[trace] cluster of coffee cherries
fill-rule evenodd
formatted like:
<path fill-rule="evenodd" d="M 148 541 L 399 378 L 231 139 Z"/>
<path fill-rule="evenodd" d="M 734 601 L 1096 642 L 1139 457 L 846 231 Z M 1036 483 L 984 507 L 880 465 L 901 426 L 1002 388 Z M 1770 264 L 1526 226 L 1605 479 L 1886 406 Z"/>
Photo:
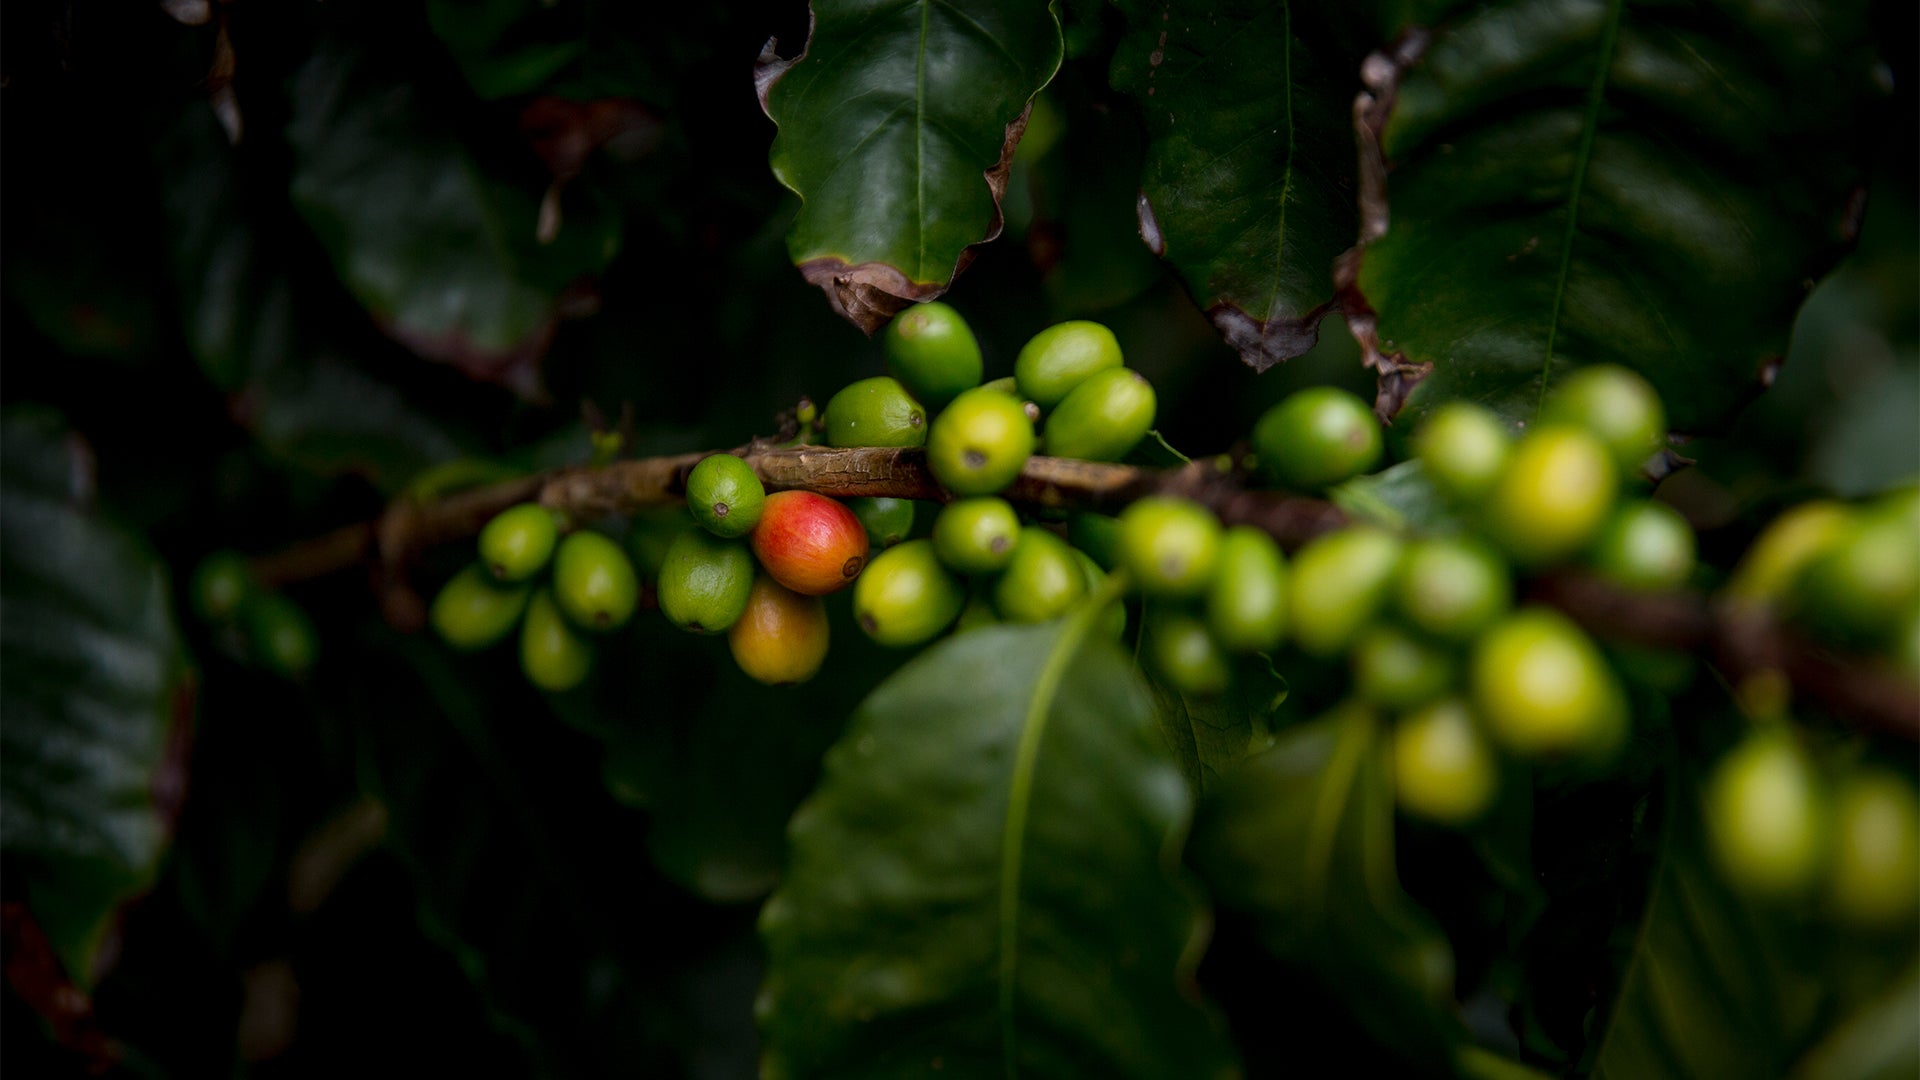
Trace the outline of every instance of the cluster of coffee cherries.
<path fill-rule="evenodd" d="M 234 550 L 219 550 L 205 557 L 196 569 L 189 588 L 192 607 L 212 631 L 216 645 L 230 656 L 287 678 L 298 679 L 308 676 L 319 656 L 319 640 L 312 622 L 300 605 L 282 592 L 262 585 L 249 568 L 246 558 Z"/>

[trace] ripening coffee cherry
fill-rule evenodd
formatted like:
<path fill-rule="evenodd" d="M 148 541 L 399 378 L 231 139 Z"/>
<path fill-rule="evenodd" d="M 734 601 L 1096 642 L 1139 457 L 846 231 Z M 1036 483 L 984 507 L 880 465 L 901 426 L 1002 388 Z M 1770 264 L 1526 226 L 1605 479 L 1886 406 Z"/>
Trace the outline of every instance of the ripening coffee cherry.
<path fill-rule="evenodd" d="M 1457 674 L 1451 654 L 1446 650 L 1390 624 L 1381 623 L 1362 632 L 1350 655 L 1355 693 L 1362 699 L 1372 704 L 1394 710 L 1412 709 L 1435 700 L 1452 688 Z"/>
<path fill-rule="evenodd" d="M 837 447 L 916 447 L 925 445 L 927 437 L 926 409 L 911 397 L 899 381 L 885 375 L 856 381 L 843 388 L 829 400 L 826 413 L 826 432 L 829 445 Z"/>
<path fill-rule="evenodd" d="M 1846 533 L 1853 523 L 1853 509 L 1834 501 L 1820 500 L 1801 504 L 1782 513 L 1764 529 L 1739 562 L 1723 593 L 1729 598 L 1742 603 L 1774 604 L 1784 600 L 1809 563 Z"/>
<path fill-rule="evenodd" d="M 1920 804 L 1911 781 L 1892 771 L 1872 766 L 1857 769 L 1842 779 L 1834 796 L 1832 853 L 1825 880 L 1826 903 L 1834 916 L 1845 924 L 1867 930 L 1910 928 L 1920 907 Z"/>
<path fill-rule="evenodd" d="M 1520 756 L 1543 759 L 1577 757 L 1598 761 L 1607 758 L 1623 744 L 1627 727 L 1625 696 L 1601 653 L 1587 635 L 1559 612 L 1545 608 L 1525 608 L 1503 619 L 1476 642 L 1471 660 L 1470 681 L 1473 705 L 1496 741 Z"/>
<path fill-rule="evenodd" d="M 1210 696 L 1224 691 L 1230 683 L 1231 671 L 1227 657 L 1213 638 L 1203 621 L 1191 614 L 1169 607 L 1154 608 L 1148 617 L 1146 634 L 1148 658 L 1154 670 L 1172 686 L 1187 695 Z"/>
<path fill-rule="evenodd" d="M 1438 490 L 1458 504 L 1469 505 L 1479 501 L 1492 488 L 1503 468 L 1513 440 L 1504 424 L 1489 409 L 1464 401 L 1452 401 L 1437 408 L 1414 435 L 1414 450 L 1427 476 Z"/>
<path fill-rule="evenodd" d="M 1855 523 L 1809 560 L 1792 589 L 1793 607 L 1808 629 L 1821 639 L 1853 649 L 1875 650 L 1894 641 L 1905 619 L 1920 602 L 1920 534 L 1903 517 L 1880 514 L 1857 514 Z"/>
<path fill-rule="evenodd" d="M 490 520 L 483 528 L 478 537 L 479 559 L 497 581 L 505 583 L 524 583 L 545 568 L 557 545 L 560 530 L 553 511 L 536 503 L 523 503 L 503 511 Z"/>
<path fill-rule="evenodd" d="M 1705 783 L 1703 813 L 1710 850 L 1725 879 L 1742 893 L 1772 899 L 1786 899 L 1806 892 L 1826 854 L 1827 815 L 1824 797 L 1807 753 L 1783 725 L 1750 732 L 1714 766 Z"/>
<path fill-rule="evenodd" d="M 740 670 L 756 681 L 773 686 L 802 683 L 813 677 L 823 665 L 830 645 L 829 624 L 823 598 L 793 592 L 766 575 L 756 577 L 742 615 L 728 631 L 729 648 Z"/>
<path fill-rule="evenodd" d="M 306 613 L 298 604 L 281 593 L 257 589 L 248 595 L 242 606 L 241 614 L 252 658 L 267 670 L 289 678 L 304 678 L 314 666 L 319 649 L 318 635 Z"/>
<path fill-rule="evenodd" d="M 1022 528 L 1017 514 L 1011 504 L 996 496 L 978 496 L 954 501 L 942 508 L 933 525 L 932 544 L 940 559 L 955 571 L 967 574 L 987 574 L 1004 569 L 1012 558 Z"/>
<path fill-rule="evenodd" d="M 220 550 L 207 555 L 196 568 L 191 585 L 192 605 L 201 618 L 212 624 L 226 623 L 238 616 L 245 601 L 255 588 L 245 556 L 234 550 Z"/>
<path fill-rule="evenodd" d="M 1063 401 L 1076 386 L 1097 372 L 1122 366 L 1123 358 L 1118 341 L 1106 326 L 1091 321 L 1075 320 L 1056 324 L 1042 330 L 1027 342 L 1016 359 L 1015 376 L 1020 393 L 1044 410 L 1050 410 Z"/>
<path fill-rule="evenodd" d="M 1033 425 L 1020 401 L 1009 395 L 983 387 L 961 393 L 934 419 L 927 443 L 928 465 L 937 480 L 957 496 L 984 495 L 998 493 L 1018 476 L 1035 447 Z"/>
<path fill-rule="evenodd" d="M 890 322 L 882 338 L 888 370 L 914 398 L 935 410 L 980 381 L 983 370 L 982 355 L 974 335 L 962 315 L 944 302 L 930 301 L 914 305 Z"/>
<path fill-rule="evenodd" d="M 1219 555 L 1221 526 L 1210 510 L 1188 500 L 1163 496 L 1147 496 L 1132 503 L 1120 516 L 1119 565 L 1129 570 L 1143 594 L 1161 597 L 1195 597 L 1204 591 L 1214 575 Z"/>
<path fill-rule="evenodd" d="M 831 498 L 806 491 L 785 491 L 768 496 L 761 519 L 749 537 L 753 552 L 769 575 L 786 588 L 804 595 L 816 596 L 831 593 L 850 584 L 864 567 L 870 550 L 867 535 L 859 520 L 847 506 Z"/>
<path fill-rule="evenodd" d="M 625 625 L 637 607 L 639 590 L 637 576 L 623 549 L 615 542 L 599 532 L 584 530 L 569 535 L 560 543 L 554 557 L 553 588 L 555 599 L 562 611 L 580 627 L 599 631 L 609 631 Z"/>
<path fill-rule="evenodd" d="M 1139 373 L 1123 367 L 1103 369 L 1086 378 L 1063 399 L 1046 420 L 1045 447 L 1049 455 L 1104 462 L 1119 461 L 1128 454 L 1154 424 L 1157 400 L 1151 384 Z"/>
<path fill-rule="evenodd" d="M 1096 617 L 1095 629 L 1116 640 L 1124 636 L 1127 623 L 1127 613 L 1124 605 L 1117 597 L 1107 603 L 1103 609 Z M 1072 553 L 1083 573 L 1087 596 L 1095 595 L 1107 584 L 1108 574 L 1091 557 L 1078 548 L 1072 548 Z"/>
<path fill-rule="evenodd" d="M 889 497 L 856 497 L 846 500 L 846 504 L 859 520 L 868 537 L 870 550 L 884 550 L 908 539 L 913 531 L 916 515 L 915 500 Z"/>
<path fill-rule="evenodd" d="M 1298 552 L 1289 573 L 1288 615 L 1296 643 L 1310 655 L 1329 660 L 1345 652 L 1383 606 L 1404 550 L 1399 538 L 1375 526 L 1357 525 L 1317 537 Z"/>
<path fill-rule="evenodd" d="M 572 689 L 584 681 L 591 668 L 594 654 L 592 645 L 578 633 L 568 618 L 564 617 L 551 591 L 541 587 L 530 597 L 521 629 L 520 658 L 524 674 L 535 687 L 551 693 L 561 693 Z"/>
<path fill-rule="evenodd" d="M 1353 395 L 1337 387 L 1316 387 L 1295 392 L 1267 410 L 1254 425 L 1251 440 L 1260 468 L 1283 485 L 1309 491 L 1320 490 L 1366 472 L 1379 463 L 1383 450 L 1382 426 L 1370 407 Z"/>
<path fill-rule="evenodd" d="M 1086 593 L 1086 577 L 1067 544 L 1043 528 L 1024 528 L 1015 544 L 1013 555 L 993 587 L 993 602 L 1001 618 L 1015 623 L 1034 623 L 1047 621 L 1065 614 Z"/>
<path fill-rule="evenodd" d="M 1209 630 L 1222 648 L 1235 652 L 1271 652 L 1280 645 L 1287 626 L 1287 570 L 1284 556 L 1270 535 L 1251 526 L 1239 525 L 1226 529 L 1221 535 L 1217 565 L 1205 595 L 1205 612 Z"/>
<path fill-rule="evenodd" d="M 1401 809 L 1411 815 L 1455 827 L 1469 824 L 1481 816 L 1491 803 L 1498 787 L 1497 761 L 1465 700 L 1448 697 L 1404 716 L 1394 725 L 1392 751 L 1396 801 Z"/>
<path fill-rule="evenodd" d="M 756 570 L 753 556 L 744 542 L 715 537 L 703 530 L 687 528 L 671 543 L 657 581 L 657 598 L 661 611 L 676 627 L 696 633 L 720 633 L 730 627 L 744 609 Z"/>
<path fill-rule="evenodd" d="M 955 621 L 967 600 L 964 588 L 942 563 L 929 540 L 911 540 L 890 548 L 874 558 L 855 583 L 852 598 L 854 617 L 864 632 L 877 643 L 891 647 L 912 647 L 933 639 Z"/>
<path fill-rule="evenodd" d="M 766 500 L 764 485 L 752 468 L 743 460 L 730 454 L 713 454 L 701 460 L 690 473 L 687 482 L 687 504 L 694 519 L 711 534 L 725 538 L 736 538 L 748 534 L 758 522 Z"/>
<path fill-rule="evenodd" d="M 477 650 L 502 640 L 524 613 L 530 591 L 527 585 L 500 585 L 480 562 L 474 562 L 450 579 L 434 599 L 429 611 L 429 623 L 443 640 L 454 649 Z"/>
<path fill-rule="evenodd" d="M 1599 365 L 1579 369 L 1550 390 L 1538 416 L 1540 425 L 1566 425 L 1584 429 L 1599 439 L 1623 474 L 1631 475 L 1658 450 L 1665 433 L 1665 414 L 1657 393 L 1645 378 L 1627 368 L 1614 365 Z"/>
<path fill-rule="evenodd" d="M 1400 614 L 1415 628 L 1444 641 L 1468 642 L 1511 607 L 1513 587 L 1507 567 L 1496 553 L 1479 541 L 1468 537 L 1434 536 L 1410 543 L 1394 584 L 1394 602 Z"/>
<path fill-rule="evenodd" d="M 1486 534 L 1519 563 L 1537 566 L 1564 560 L 1587 546 L 1603 524 L 1614 501 L 1618 479 L 1617 467 L 1605 447 L 1592 435 L 1579 427 L 1538 427 L 1518 441 L 1481 509 Z"/>
<path fill-rule="evenodd" d="M 1670 590 L 1684 584 L 1693 571 L 1696 555 L 1696 542 L 1692 528 L 1680 513 L 1667 504 L 1649 501 L 1634 501 L 1620 508 L 1602 528 L 1594 544 L 1591 557 L 1594 568 L 1604 578 L 1631 589 Z"/>

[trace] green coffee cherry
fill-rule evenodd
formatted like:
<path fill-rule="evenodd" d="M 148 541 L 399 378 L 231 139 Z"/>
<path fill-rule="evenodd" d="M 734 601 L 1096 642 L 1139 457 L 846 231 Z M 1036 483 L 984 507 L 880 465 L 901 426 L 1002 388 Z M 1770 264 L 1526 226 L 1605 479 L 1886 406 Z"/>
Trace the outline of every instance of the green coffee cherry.
<path fill-rule="evenodd" d="M 1470 640 L 1511 608 L 1513 586 L 1506 566 L 1496 553 L 1475 539 L 1460 537 L 1429 537 L 1413 542 L 1408 548 L 1394 585 L 1394 601 L 1399 612 L 1414 627 L 1444 641 L 1462 642 Z"/>
<path fill-rule="evenodd" d="M 687 504 L 694 519 L 711 534 L 725 538 L 735 538 L 747 535 L 759 521 L 767 497 L 762 481 L 745 461 L 730 454 L 715 454 L 702 459 L 689 474 L 687 485 Z"/>
<path fill-rule="evenodd" d="M 1519 441 L 1481 509 L 1487 535 L 1517 561 L 1529 565 L 1542 565 L 1562 560 L 1584 548 L 1604 523 L 1613 504 L 1618 480 L 1617 467 L 1605 447 L 1592 435 L 1578 427 L 1538 427 Z"/>
<path fill-rule="evenodd" d="M 1796 505 L 1772 521 L 1745 553 L 1723 592 L 1728 598 L 1744 603 L 1773 604 L 1783 599 L 1812 560 L 1847 533 L 1853 522 L 1853 511 L 1841 503 L 1823 500 Z"/>
<path fill-rule="evenodd" d="M 210 553 L 196 568 L 191 585 L 192 605 L 201 618 L 212 624 L 225 623 L 237 617 L 247 599 L 255 588 L 246 559 L 238 551 L 223 550 Z"/>
<path fill-rule="evenodd" d="M 829 400 L 826 413 L 826 432 L 829 445 L 837 447 L 916 447 L 925 445 L 927 438 L 927 418 L 925 408 L 911 397 L 899 381 L 889 376 L 878 376 L 856 381 L 843 388 Z"/>
<path fill-rule="evenodd" d="M 1047 419 L 1045 431 L 1046 448 L 1049 455 L 1107 462 L 1118 461 L 1128 454 L 1154 424 L 1157 400 L 1151 384 L 1137 372 L 1124 368 L 1107 368 L 1087 377 L 1060 402 Z"/>
<path fill-rule="evenodd" d="M 513 627 L 525 610 L 530 590 L 526 585 L 512 586 L 497 584 L 491 572 L 476 561 L 448 581 L 435 598 L 429 610 L 429 622 L 439 636 L 451 647 L 462 650 L 478 650 L 501 640 Z"/>
<path fill-rule="evenodd" d="M 999 625 L 1001 620 L 993 608 L 991 601 L 983 595 L 974 595 L 968 599 L 955 624 L 955 634 L 962 633 L 978 628 Z"/>
<path fill-rule="evenodd" d="M 1605 447 L 1622 473 L 1630 475 L 1661 447 L 1666 422 L 1662 405 L 1654 388 L 1639 374 L 1618 365 L 1601 365 L 1583 368 L 1567 377 L 1548 394 L 1540 412 L 1539 424 L 1581 427 L 1595 436 Z"/>
<path fill-rule="evenodd" d="M 852 602 L 856 621 L 872 640 L 889 647 L 912 647 L 933 639 L 956 620 L 967 598 L 959 581 L 945 568 L 929 540 L 911 540 L 890 548 L 872 559 L 854 584 Z"/>
<path fill-rule="evenodd" d="M 1020 399 L 1020 392 L 1017 380 L 1012 376 L 1004 376 L 980 384 L 979 389 L 999 392 Z"/>
<path fill-rule="evenodd" d="M 846 504 L 860 522 L 867 534 L 871 550 L 880 551 L 904 541 L 910 537 L 914 527 L 917 507 L 914 500 L 888 497 L 857 497 L 846 500 Z"/>
<path fill-rule="evenodd" d="M 1124 605 L 1117 597 L 1107 603 L 1103 609 L 1096 617 L 1095 629 L 1116 640 L 1123 639 L 1127 624 L 1127 613 Z M 1088 596 L 1096 595 L 1106 584 L 1109 576 L 1091 557 L 1078 548 L 1072 548 L 1072 554 L 1082 570 Z"/>
<path fill-rule="evenodd" d="M 1221 530 L 1219 522 L 1210 511 L 1188 500 L 1163 496 L 1148 496 L 1135 501 L 1120 516 L 1119 564 L 1131 573 L 1143 594 L 1164 597 L 1198 597 L 1212 579 L 1218 560 Z"/>
<path fill-rule="evenodd" d="M 560 609 L 580 627 L 602 631 L 615 629 L 625 624 L 633 614 L 638 602 L 638 581 L 632 565 L 619 545 L 599 532 L 582 531 L 571 534 L 561 541 L 554 558 L 553 591 Z"/>
<path fill-rule="evenodd" d="M 960 313 L 942 301 L 930 301 L 914 305 L 891 321 L 882 337 L 888 370 L 912 396 L 930 408 L 939 408 L 959 394 L 979 383 L 983 372 L 982 354 L 972 331 Z"/>
<path fill-rule="evenodd" d="M 1102 324 L 1080 320 L 1059 323 L 1042 330 L 1027 342 L 1016 359 L 1015 376 L 1020 393 L 1047 411 L 1063 401 L 1076 386 L 1096 372 L 1122 366 L 1123 358 L 1118 342 L 1110 330 Z"/>
<path fill-rule="evenodd" d="M 994 604 L 1001 617 L 1009 622 L 1026 623 L 1044 622 L 1062 615 L 1087 592 L 1085 575 L 1066 543 L 1043 528 L 1023 528 L 1015 545 L 1013 554 L 993 589 Z"/>
<path fill-rule="evenodd" d="M 249 594 L 242 606 L 241 614 L 253 659 L 267 670 L 289 678 L 304 678 L 314 666 L 319 649 L 318 636 L 309 618 L 299 605 L 281 593 L 257 589 Z"/>
<path fill-rule="evenodd" d="M 1414 435 L 1414 450 L 1427 476 L 1439 491 L 1463 506 L 1476 503 L 1492 488 L 1503 468 L 1513 440 L 1504 425 L 1489 409 L 1467 402 L 1454 401 L 1437 408 Z"/>
<path fill-rule="evenodd" d="M 576 687 L 586 678 L 593 660 L 592 645 L 577 633 L 561 611 L 550 590 L 541 587 L 529 599 L 521 630 L 520 655 L 523 671 L 533 685 L 548 692 L 561 693 Z"/>
<path fill-rule="evenodd" d="M 1355 692 L 1365 701 L 1391 710 L 1407 710 L 1429 703 L 1447 692 L 1454 684 L 1456 673 L 1452 657 L 1447 651 L 1389 624 L 1377 624 L 1361 634 L 1351 653 L 1352 672 Z"/>
<path fill-rule="evenodd" d="M 1220 693 L 1230 684 L 1231 672 L 1226 655 L 1199 618 L 1176 609 L 1159 608 L 1148 617 L 1147 640 L 1148 657 L 1154 669 L 1173 687 L 1189 695 L 1208 696 Z"/>
<path fill-rule="evenodd" d="M 696 633 L 717 634 L 728 629 L 744 610 L 757 566 L 746 542 L 715 537 L 699 529 L 686 529 L 671 543 L 658 578 L 657 597 L 661 612 L 677 627 Z"/>
<path fill-rule="evenodd" d="M 1488 631 L 1475 645 L 1471 661 L 1472 702 L 1494 738 L 1516 754 L 1533 758 L 1579 757 L 1597 761 L 1607 758 L 1623 744 L 1627 725 L 1624 694 L 1599 651 L 1585 633 L 1555 610 L 1529 607 L 1512 614 Z"/>
<path fill-rule="evenodd" d="M 984 574 L 1004 569 L 1013 556 L 1015 545 L 1022 530 L 1018 516 L 1011 504 L 996 496 L 979 496 L 954 501 L 943 508 L 934 523 L 932 538 L 934 549 L 945 564 L 959 573 Z"/>
<path fill-rule="evenodd" d="M 1411 815 L 1456 827 L 1472 823 L 1489 808 L 1498 787 L 1497 761 L 1466 702 L 1449 697 L 1400 718 L 1393 731 L 1392 750 L 1396 800 L 1401 809 Z"/>
<path fill-rule="evenodd" d="M 1088 554 L 1103 569 L 1111 570 L 1118 565 L 1121 529 L 1117 518 L 1103 514 L 1088 512 L 1072 514 L 1068 521 L 1067 540 L 1073 547 Z"/>
<path fill-rule="evenodd" d="M 1288 613 L 1294 639 L 1306 653 L 1329 660 L 1345 652 L 1383 606 L 1404 550 L 1400 539 L 1376 527 L 1361 524 L 1317 537 L 1298 552 L 1289 575 Z"/>
<path fill-rule="evenodd" d="M 1019 474 L 1034 449 L 1034 428 L 1019 400 L 994 390 L 978 388 L 960 394 L 934 420 L 927 443 L 928 465 L 939 482 L 955 494 L 961 496 L 994 494 L 1009 485 Z"/>
<path fill-rule="evenodd" d="M 1218 564 L 1206 591 L 1205 612 L 1209 629 L 1221 647 L 1234 652 L 1271 652 L 1280 645 L 1287 626 L 1287 576 L 1285 558 L 1271 536 L 1257 528 L 1241 525 L 1226 529 L 1220 538 Z"/>
<path fill-rule="evenodd" d="M 1828 907 L 1836 918 L 1853 927 L 1870 930 L 1910 928 L 1920 905 L 1920 801 L 1910 780 L 1884 768 L 1866 767 L 1848 774 L 1840 783 L 1833 803 L 1833 850 L 1825 882 Z"/>
<path fill-rule="evenodd" d="M 505 583 L 520 583 L 528 580 L 545 568 L 557 544 L 559 531 L 553 512 L 537 503 L 523 503 L 503 511 L 491 519 L 478 535 L 478 548 L 481 564 L 488 569 L 496 580 Z"/>
<path fill-rule="evenodd" d="M 1800 895 L 1809 888 L 1826 853 L 1827 818 L 1824 798 L 1807 754 L 1783 725 L 1750 732 L 1714 766 L 1705 783 L 1703 812 L 1710 850 L 1727 881 L 1743 893 L 1777 900 Z"/>
<path fill-rule="evenodd" d="M 1809 561 L 1792 589 L 1795 610 L 1815 636 L 1846 647 L 1865 650 L 1881 648 L 1895 640 L 1905 619 L 1920 602 L 1920 534 L 1898 516 L 1857 514 L 1856 521 Z"/>
<path fill-rule="evenodd" d="M 1617 511 L 1596 537 L 1592 554 L 1592 564 L 1600 576 L 1630 589 L 1671 590 L 1685 583 L 1693 571 L 1696 554 L 1696 542 L 1692 528 L 1676 510 L 1666 504 L 1648 501 L 1635 501 Z"/>
<path fill-rule="evenodd" d="M 1371 470 L 1379 461 L 1384 447 L 1380 423 L 1369 406 L 1347 391 L 1333 387 L 1316 387 L 1293 393 L 1266 411 L 1256 423 L 1250 440 L 1262 470 L 1282 484 L 1303 490 L 1319 490 Z"/>

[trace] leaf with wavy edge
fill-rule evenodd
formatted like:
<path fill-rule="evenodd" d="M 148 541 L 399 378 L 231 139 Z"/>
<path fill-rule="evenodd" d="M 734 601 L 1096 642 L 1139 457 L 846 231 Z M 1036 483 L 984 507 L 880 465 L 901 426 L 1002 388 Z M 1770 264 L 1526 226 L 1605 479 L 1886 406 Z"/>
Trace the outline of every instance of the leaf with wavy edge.
<path fill-rule="evenodd" d="M 810 37 L 798 57 L 782 60 L 769 40 L 756 68 L 755 81 L 763 109 L 779 128 L 769 155 L 774 175 L 804 201 L 787 238 L 791 257 L 808 281 L 822 288 L 836 311 L 870 335 L 907 304 L 941 295 L 971 259 L 973 246 L 997 238 L 1004 223 L 1000 204 L 1009 167 L 1033 98 L 1052 78 L 1062 59 L 1060 22 L 1052 5 L 1025 0 L 819 0 L 813 4 Z"/>
<path fill-rule="evenodd" d="M 1676 431 L 1716 429 L 1765 384 L 1784 350 L 1792 315 L 1810 287 L 1852 240 L 1861 209 L 1859 154 L 1870 142 L 1878 71 L 1862 2 L 1777 5 L 1729 0 L 1682 7 L 1616 0 L 1506 0 L 1486 5 L 1451 4 L 1433 29 L 1408 29 L 1393 48 L 1367 59 L 1356 115 L 1362 147 L 1362 238 L 1365 244 L 1340 269 L 1343 299 L 1381 383 L 1377 408 L 1385 416 L 1458 397 L 1487 403 L 1517 423 L 1531 418 L 1551 385 L 1583 364 L 1622 363 L 1645 374 L 1662 393 Z"/>

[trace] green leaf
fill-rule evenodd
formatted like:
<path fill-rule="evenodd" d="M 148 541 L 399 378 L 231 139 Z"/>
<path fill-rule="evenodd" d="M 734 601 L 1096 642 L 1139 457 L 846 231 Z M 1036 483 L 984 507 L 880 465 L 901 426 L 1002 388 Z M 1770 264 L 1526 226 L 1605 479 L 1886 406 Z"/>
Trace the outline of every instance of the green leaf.
<path fill-rule="evenodd" d="M 1431 532 L 1456 531 L 1459 527 L 1459 518 L 1424 474 L 1424 466 L 1416 459 L 1397 464 L 1379 472 L 1356 477 L 1337 486 L 1329 492 L 1329 500 L 1349 514 L 1392 528 Z"/>
<path fill-rule="evenodd" d="M 1546 390 L 1581 365 L 1618 362 L 1645 374 L 1662 394 L 1674 430 L 1697 433 L 1719 427 L 1772 377 L 1766 369 L 1784 353 L 1793 312 L 1854 236 L 1862 206 L 1860 152 L 1873 142 L 1879 75 L 1863 0 L 1777 6 L 1728 0 L 1686 8 L 1627 0 L 1511 0 L 1488 6 L 1453 4 L 1437 27 L 1410 30 L 1390 54 L 1376 54 L 1363 69 L 1370 95 L 1363 103 L 1362 259 L 1345 265 L 1342 283 L 1370 364 L 1381 369 L 1380 410 L 1391 416 L 1411 392 L 1415 416 L 1440 401 L 1467 397 L 1519 421 L 1533 417 Z"/>
<path fill-rule="evenodd" d="M 1061 1076 L 1206 1077 L 1232 1074 L 1232 1051 L 1191 995 L 1205 914 L 1176 861 L 1190 806 L 1185 784 L 1160 752 L 1145 691 L 1116 645 L 1086 638 L 1092 608 L 1059 624 L 984 629 L 949 639 L 911 661 L 866 700 L 826 759 L 823 781 L 790 824 L 790 872 L 763 910 L 761 926 L 771 961 L 760 1004 L 767 1076 Z"/>
<path fill-rule="evenodd" d="M 762 107 L 779 128 L 769 155 L 774 175 L 804 201 L 787 238 L 791 257 L 808 281 L 823 288 L 835 310 L 870 334 L 909 303 L 939 296 L 971 258 L 970 247 L 998 237 L 1003 221 L 999 196 L 1032 99 L 1052 78 L 1062 59 L 1061 23 L 1051 5 L 1032 0 L 889 0 L 815 0 L 810 38 L 799 56 L 782 61 L 770 40 L 755 74 Z"/>
<path fill-rule="evenodd" d="M 188 723 L 187 669 L 172 614 L 167 575 L 146 544 L 92 512 L 90 458 L 85 446 L 61 421 L 45 413 L 13 411 L 0 420 L 0 668 L 6 672 L 0 691 L 0 848 L 21 870 L 16 880 L 72 980 L 86 988 L 95 979 L 100 946 L 121 905 L 151 887 L 183 789 L 184 725 Z"/>
<path fill-rule="evenodd" d="M 1315 973 L 1371 1034 L 1415 1063 L 1443 1063 L 1460 1035 L 1453 1013 L 1453 959 L 1447 940 L 1428 916 L 1401 889 L 1395 869 L 1392 795 L 1387 745 L 1375 715 L 1351 705 L 1325 717 L 1281 731 L 1275 747 L 1248 760 L 1205 799 L 1195 825 L 1191 859 L 1222 906 L 1250 913 L 1267 948 L 1277 957 Z"/>
<path fill-rule="evenodd" d="M 1260 371 L 1310 350 L 1333 300 L 1332 262 L 1354 242 L 1354 143 L 1349 111 L 1361 50 L 1348 48 L 1327 17 L 1350 17 L 1340 5 L 1240 0 L 1224 5 L 1121 0 L 1129 30 L 1114 54 L 1113 85 L 1131 94 L 1141 110 L 1149 141 L 1138 205 L 1141 233 L 1153 250 L 1171 262 L 1193 297 L 1245 362 Z"/>

